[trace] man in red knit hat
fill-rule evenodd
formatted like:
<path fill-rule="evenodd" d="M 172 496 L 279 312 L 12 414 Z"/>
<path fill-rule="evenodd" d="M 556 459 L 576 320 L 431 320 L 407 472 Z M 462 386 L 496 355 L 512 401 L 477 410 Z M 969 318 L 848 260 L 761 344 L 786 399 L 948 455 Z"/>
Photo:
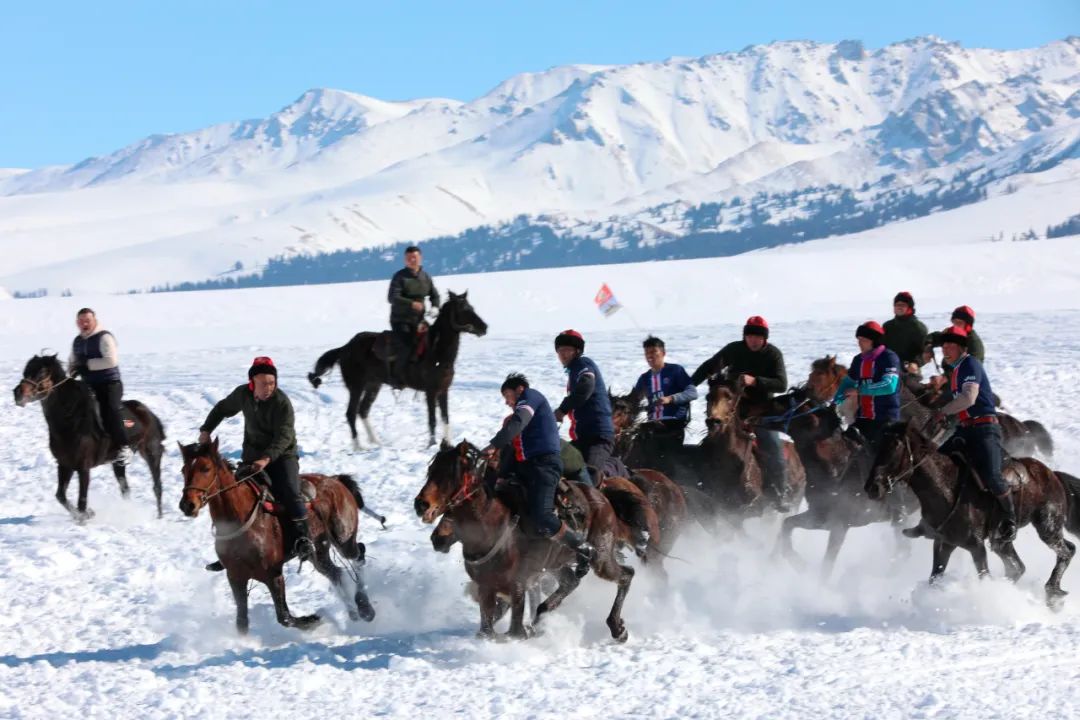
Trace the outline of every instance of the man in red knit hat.
<path fill-rule="evenodd" d="M 786 369 L 781 351 L 769 342 L 769 325 L 762 316 L 752 316 L 745 322 L 742 340 L 731 342 L 695 370 L 690 379 L 691 384 L 698 385 L 704 380 L 726 370 L 732 379 L 739 378 L 744 386 L 743 392 L 748 400 L 764 400 L 787 390 Z M 788 503 L 789 487 L 781 440 L 777 431 L 759 428 L 755 430 L 758 447 L 764 459 L 765 480 L 772 493 L 775 505 L 783 513 L 790 509 Z"/>

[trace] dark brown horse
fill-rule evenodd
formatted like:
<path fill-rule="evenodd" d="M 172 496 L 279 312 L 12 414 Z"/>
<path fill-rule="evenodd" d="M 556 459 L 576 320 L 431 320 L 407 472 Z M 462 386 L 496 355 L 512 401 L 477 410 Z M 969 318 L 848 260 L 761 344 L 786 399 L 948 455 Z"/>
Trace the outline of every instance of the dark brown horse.
<path fill-rule="evenodd" d="M 844 435 L 841 430 L 840 420 L 833 408 L 813 402 L 807 389 L 796 389 L 785 395 L 774 398 L 770 404 L 756 408 L 763 416 L 753 423 L 784 430 L 792 439 L 806 473 L 806 511 L 784 518 L 776 549 L 798 568 L 806 565 L 793 547 L 792 538 L 794 529 L 825 530 L 830 534 L 820 573 L 823 579 L 830 576 L 849 529 L 881 522 L 891 522 L 898 533 L 909 516 L 917 511 L 918 505 L 913 493 L 905 486 L 898 487 L 880 502 L 869 499 L 863 489 L 873 458 L 862 442 Z"/>
<path fill-rule="evenodd" d="M 971 552 L 979 576 L 989 575 L 985 542 L 989 539 L 991 548 L 1004 562 L 1008 579 L 1016 582 L 1026 570 L 1011 542 L 1002 542 L 994 530 L 999 518 L 998 504 L 991 494 L 979 488 L 977 479 L 950 458 L 938 453 L 934 445 L 910 423 L 901 422 L 889 428 L 882 441 L 865 488 L 872 498 L 884 497 L 898 483 L 907 483 L 918 498 L 922 512 L 920 527 L 923 536 L 933 539 L 933 564 L 930 578 L 931 584 L 941 577 L 954 550 L 959 546 Z M 1040 461 L 1030 458 L 1006 461 L 1003 474 L 1012 489 L 1018 528 L 1031 523 L 1043 542 L 1054 551 L 1058 559 L 1045 586 L 1047 605 L 1057 609 L 1067 593 L 1061 588 L 1060 581 L 1075 552 L 1075 546 L 1063 534 L 1068 519 L 1069 498 L 1061 479 Z"/>
<path fill-rule="evenodd" d="M 56 499 L 81 523 L 93 515 L 87 504 L 91 468 L 112 462 L 119 451 L 102 425 L 96 400 L 89 386 L 83 381 L 68 377 L 54 354 L 32 357 L 25 366 L 22 379 L 14 389 L 14 400 L 20 408 L 33 401 L 40 401 L 49 429 L 49 447 L 57 462 L 58 480 Z M 159 518 L 162 514 L 161 460 L 164 450 L 165 431 L 160 421 L 142 402 L 128 400 L 123 404 L 133 425 L 128 433 L 134 450 L 144 459 L 151 471 Z M 112 463 L 113 471 L 123 497 L 129 496 L 125 465 Z M 76 471 L 79 477 L 79 494 L 77 506 L 73 507 L 67 499 L 67 489 Z"/>
<path fill-rule="evenodd" d="M 226 571 L 237 609 L 236 624 L 238 632 L 246 634 L 249 626 L 247 585 L 251 579 L 267 585 L 273 600 L 278 622 L 284 626 L 308 630 L 320 621 L 319 615 L 294 616 L 287 606 L 283 566 L 294 554 L 287 552 L 282 521 L 266 508 L 267 490 L 256 481 L 254 473 L 237 478 L 230 464 L 221 457 L 216 439 L 209 445 L 181 445 L 185 485 L 179 507 L 186 516 L 195 518 L 203 506 L 208 506 L 215 535 L 215 550 Z M 351 619 L 371 621 L 376 615 L 363 586 L 364 549 L 357 541 L 358 514 L 364 503 L 359 489 L 350 476 L 303 474 L 300 480 L 313 486 L 316 497 L 310 505 L 309 524 L 315 549 L 313 564 L 318 571 L 329 579 L 346 606 Z M 330 557 L 331 545 L 350 563 L 349 580 Z"/>
<path fill-rule="evenodd" d="M 439 406 L 446 440 L 450 437 L 448 393 L 454 377 L 454 366 L 459 350 L 461 333 L 483 336 L 487 331 L 487 325 L 477 314 L 467 299 L 467 292 L 458 295 L 451 291 L 427 334 L 427 349 L 420 359 L 408 365 L 407 386 L 425 393 L 428 411 L 429 445 L 436 443 L 436 401 Z M 336 364 L 341 368 L 342 376 L 349 390 L 349 398 L 346 415 L 354 447 L 360 448 L 355 420 L 359 412 L 370 443 L 379 444 L 367 418 L 383 384 L 388 382 L 386 354 L 390 345 L 390 332 L 359 332 L 344 346 L 327 351 L 317 360 L 314 371 L 307 376 L 314 387 L 319 387 L 325 374 Z"/>
<path fill-rule="evenodd" d="M 481 618 L 479 636 L 495 637 L 494 624 L 500 595 L 508 597 L 511 611 L 510 637 L 525 638 L 530 634 L 524 620 L 526 591 L 546 572 L 556 573 L 559 586 L 537 609 L 537 622 L 548 612 L 555 610 L 580 581 L 575 571 L 576 554 L 562 544 L 528 534 L 519 526 L 510 508 L 500 499 L 491 495 L 484 475 L 495 470 L 478 468 L 478 450 L 466 441 L 453 448 L 444 443 L 429 465 L 426 482 L 414 502 L 416 514 L 429 524 L 444 515 L 451 518 L 455 537 L 462 543 L 466 572 L 478 586 Z M 620 612 L 634 574 L 634 569 L 620 563 L 616 551 L 618 547 L 632 545 L 631 530 L 619 521 L 605 495 L 595 488 L 571 482 L 569 492 L 573 506 L 582 518 L 582 529 L 595 549 L 591 567 L 599 577 L 617 583 L 617 593 L 606 623 L 615 641 L 623 642 L 629 637 Z"/>
<path fill-rule="evenodd" d="M 703 487 L 728 511 L 740 517 L 761 515 L 768 506 L 764 491 L 764 465 L 756 449 L 753 428 L 747 421 L 753 413 L 751 404 L 744 403 L 742 389 L 738 384 L 733 388 L 722 382 L 711 382 L 706 400 L 708 434 L 701 443 L 702 463 L 706 472 Z M 801 461 L 793 446 L 785 442 L 782 447 L 793 504 L 797 507 L 805 490 L 806 474 Z"/>

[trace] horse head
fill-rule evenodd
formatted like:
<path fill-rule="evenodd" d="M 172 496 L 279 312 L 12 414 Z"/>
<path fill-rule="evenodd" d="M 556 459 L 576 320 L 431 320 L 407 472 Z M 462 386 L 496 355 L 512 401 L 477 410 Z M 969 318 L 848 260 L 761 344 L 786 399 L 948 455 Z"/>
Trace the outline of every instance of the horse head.
<path fill-rule="evenodd" d="M 184 515 L 193 518 L 197 516 L 201 508 L 207 504 L 212 494 L 224 486 L 231 478 L 232 473 L 228 465 L 221 457 L 218 450 L 218 441 L 215 437 L 211 444 L 194 444 L 184 445 L 179 443 L 183 463 L 182 474 L 185 482 L 179 508 Z"/>
<path fill-rule="evenodd" d="M 613 425 L 617 434 L 634 428 L 637 423 L 638 416 L 642 410 L 642 403 L 639 397 L 634 393 L 623 396 L 614 395 L 609 388 L 609 399 L 611 404 Z"/>
<path fill-rule="evenodd" d="M 836 356 L 831 355 L 813 361 L 806 385 L 806 389 L 810 399 L 817 403 L 826 403 L 831 401 L 847 371 L 846 367 L 836 362 Z"/>
<path fill-rule="evenodd" d="M 457 542 L 457 538 L 453 521 L 448 517 L 444 515 L 431 533 L 430 538 L 434 550 L 441 553 L 448 553 L 453 545 Z"/>
<path fill-rule="evenodd" d="M 481 337 L 485 335 L 488 328 L 487 324 L 476 312 L 467 298 L 467 291 L 459 295 L 449 290 L 447 301 L 442 305 L 436 323 L 443 322 L 456 332 L 466 332 Z"/>
<path fill-rule="evenodd" d="M 41 401 L 51 393 L 53 389 L 68 379 L 56 354 L 49 355 L 45 354 L 32 357 L 25 366 L 21 381 L 14 387 L 14 401 L 19 407 L 23 407 L 31 402 Z"/>
<path fill-rule="evenodd" d="M 440 516 L 471 497 L 474 492 L 483 487 L 482 478 L 478 477 L 477 465 L 479 458 L 479 450 L 467 441 L 463 441 L 454 447 L 444 441 L 429 464 L 425 484 L 414 500 L 414 510 L 425 524 L 431 524 Z"/>
<path fill-rule="evenodd" d="M 907 479 L 914 471 L 915 464 L 911 441 L 913 429 L 908 422 L 900 421 L 889 425 L 883 434 L 867 480 L 864 489 L 870 499 L 880 499 L 890 492 L 900 479 Z"/>
<path fill-rule="evenodd" d="M 735 421 L 739 395 L 725 384 L 717 383 L 710 383 L 706 404 L 706 424 L 711 434 L 715 430 L 722 432 L 728 428 Z"/>

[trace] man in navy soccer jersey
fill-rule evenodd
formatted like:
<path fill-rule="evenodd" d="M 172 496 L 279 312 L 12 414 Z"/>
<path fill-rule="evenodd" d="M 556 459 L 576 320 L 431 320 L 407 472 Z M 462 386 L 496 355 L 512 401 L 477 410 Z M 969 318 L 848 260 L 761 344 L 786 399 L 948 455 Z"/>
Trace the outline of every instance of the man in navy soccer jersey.
<path fill-rule="evenodd" d="M 690 403 L 698 397 L 697 387 L 691 383 L 690 376 L 682 366 L 666 362 L 666 344 L 659 338 L 650 336 L 643 341 L 645 359 L 650 369 L 639 377 L 634 387 L 633 398 L 636 402 L 645 399 L 647 420 L 656 428 L 652 436 L 657 444 L 657 450 L 662 455 L 682 446 L 686 427 L 690 418 Z"/>

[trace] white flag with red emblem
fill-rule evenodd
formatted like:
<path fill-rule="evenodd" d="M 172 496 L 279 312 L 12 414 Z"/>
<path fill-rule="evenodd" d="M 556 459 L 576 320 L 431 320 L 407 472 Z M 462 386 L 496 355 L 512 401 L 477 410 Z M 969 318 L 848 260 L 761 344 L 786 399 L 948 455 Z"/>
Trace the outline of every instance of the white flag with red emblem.
<path fill-rule="evenodd" d="M 608 317 L 623 307 L 617 300 L 608 285 L 605 282 L 595 296 L 594 301 L 597 306 L 599 311 L 606 317 Z"/>

